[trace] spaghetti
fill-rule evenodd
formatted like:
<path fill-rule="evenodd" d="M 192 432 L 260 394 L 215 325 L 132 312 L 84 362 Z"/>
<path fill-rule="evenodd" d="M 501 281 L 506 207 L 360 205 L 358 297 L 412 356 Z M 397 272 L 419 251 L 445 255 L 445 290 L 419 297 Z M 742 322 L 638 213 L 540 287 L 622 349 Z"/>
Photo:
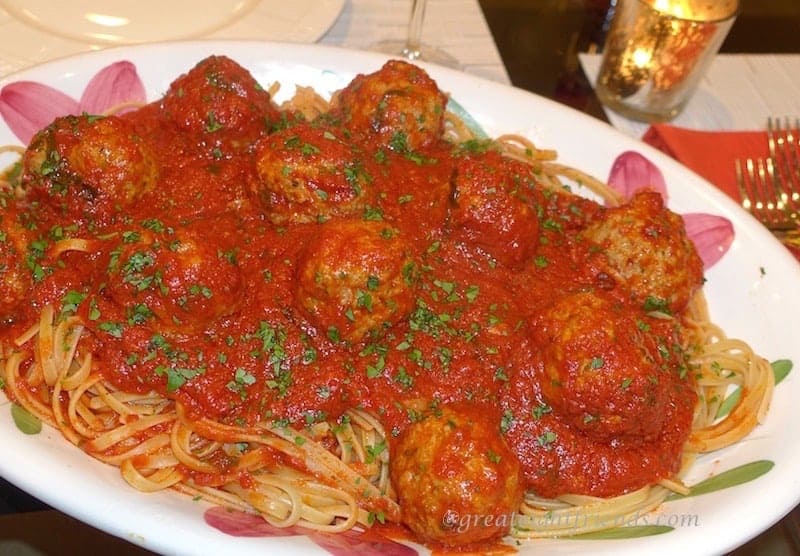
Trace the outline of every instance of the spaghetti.
<path fill-rule="evenodd" d="M 446 98 L 421 70 L 395 61 L 370 76 L 360 76 L 328 103 L 306 88 L 281 108 L 233 61 L 213 56 L 176 81 L 163 99 L 121 116 L 65 118 L 39 133 L 22 155 L 23 175 L 4 184 L 4 236 L 17 239 L 6 247 L 7 266 L 24 269 L 23 289 L 4 290 L 3 381 L 8 396 L 94 458 L 119 468 L 125 481 L 143 493 L 167 489 L 259 515 L 273 525 L 336 532 L 386 521 L 406 523 L 422 541 L 464 544 L 509 533 L 520 538 L 569 535 L 613 526 L 657 507 L 672 491 L 685 492 L 680 476 L 695 455 L 736 443 L 765 417 L 774 381 L 767 361 L 711 323 L 696 277 L 685 277 L 688 305 L 666 299 L 643 311 L 632 277 L 609 277 L 605 223 L 615 211 L 566 191 L 565 184 L 582 185 L 620 211 L 655 200 L 627 201 L 599 180 L 556 162 L 556 154 L 515 135 L 482 142 L 452 114 L 440 114 Z M 410 466 L 452 448 L 432 423 L 453 408 L 452 427 L 482 419 L 493 438 L 476 437 L 474 446 L 493 446 L 453 466 L 508 464 L 526 494 L 491 507 L 476 500 L 461 510 L 513 512 L 514 520 L 481 536 L 468 534 L 445 513 L 410 517 L 414 501 L 430 502 L 430 493 L 399 491 L 392 464 Z M 601 380 L 596 390 L 583 391 L 548 350 L 551 343 L 576 352 L 588 349 L 567 331 L 581 327 L 571 312 L 575 300 L 598 309 L 597 328 L 638 326 L 632 354 L 609 351 L 589 357 L 580 380 Z M 621 400 L 636 412 L 644 399 L 671 419 L 640 425 L 607 408 Z M 566 460 L 587 457 L 616 462 L 621 475 L 590 477 L 575 473 Z M 415 426 L 431 426 L 434 455 L 408 443 Z M 626 366 L 645 369 L 614 384 L 595 371 Z M 733 386 L 741 386 L 741 400 L 724 419 L 718 417 L 722 401 Z M 679 255 L 697 264 L 693 249 Z M 436 475 L 421 470 L 422 483 Z"/>

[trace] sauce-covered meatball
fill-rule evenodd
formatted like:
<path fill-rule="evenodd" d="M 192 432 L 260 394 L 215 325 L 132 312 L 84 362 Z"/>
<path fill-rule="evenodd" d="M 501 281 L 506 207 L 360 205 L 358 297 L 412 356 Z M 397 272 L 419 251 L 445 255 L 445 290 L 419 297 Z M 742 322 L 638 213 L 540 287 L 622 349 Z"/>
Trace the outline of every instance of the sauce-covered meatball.
<path fill-rule="evenodd" d="M 650 300 L 652 306 L 664 305 L 673 312 L 682 310 L 703 282 L 703 264 L 686 232 L 681 217 L 664 207 L 662 198 L 658 193 L 647 191 L 637 193 L 627 204 L 609 209 L 601 219 L 589 225 L 583 235 L 601 248 L 606 260 L 601 263 L 601 270 L 620 282 L 629 289 L 634 301 L 643 305 Z"/>
<path fill-rule="evenodd" d="M 261 140 L 256 149 L 256 163 L 258 180 L 250 184 L 250 190 L 274 223 L 320 221 L 335 216 L 352 214 L 363 210 L 370 195 L 370 179 L 353 146 L 343 141 L 339 135 L 340 131 L 304 124 L 300 124 L 271 135 Z"/>
<path fill-rule="evenodd" d="M 538 242 L 538 220 L 529 198 L 534 181 L 530 167 L 505 159 L 498 152 L 490 151 L 481 156 L 465 158 L 458 163 L 455 179 L 455 206 L 450 215 L 450 224 L 458 235 L 471 245 L 475 245 L 507 266 L 515 266 L 531 258 Z"/>
<path fill-rule="evenodd" d="M 652 438 L 661 431 L 672 384 L 670 369 L 676 369 L 678 355 L 670 351 L 672 344 L 658 338 L 650 329 L 656 322 L 637 309 L 622 305 L 599 291 L 567 295 L 557 300 L 546 310 L 533 327 L 537 345 L 541 345 L 539 368 L 542 392 L 548 404 L 573 426 L 596 438 L 605 440 L 617 436 Z"/>
<path fill-rule="evenodd" d="M 520 464 L 499 433 L 499 421 L 487 418 L 488 412 L 467 404 L 452 404 L 440 408 L 406 428 L 395 441 L 391 453 L 391 479 L 397 491 L 402 511 L 402 521 L 424 542 L 433 542 L 448 546 L 465 545 L 500 538 L 509 531 L 513 514 L 517 509 L 524 493 Z"/>
<path fill-rule="evenodd" d="M 397 322 L 409 312 L 413 305 L 412 278 L 414 263 L 407 245 L 398 235 L 384 233 L 388 228 L 379 222 L 352 220 L 341 220 L 328 223 L 320 227 L 319 234 L 301 258 L 294 301 L 315 327 L 334 341 L 343 340 L 358 341 L 370 332 L 379 332 L 385 324 Z"/>
<path fill-rule="evenodd" d="M 280 114 L 272 103 L 270 94 L 261 87 L 247 70 L 229 58 L 222 56 L 210 56 L 173 82 L 162 101 L 162 106 L 168 118 L 174 122 L 182 129 L 192 134 L 205 145 L 208 151 L 224 156 L 234 153 L 247 151 L 258 138 L 269 131 L 269 127 L 280 120 Z"/>
<path fill-rule="evenodd" d="M 213 233 L 214 223 L 196 223 L 190 227 L 175 229 L 153 220 L 145 222 L 145 228 L 123 232 L 120 242 L 110 251 L 107 266 L 108 290 L 112 298 L 124 308 L 127 323 L 132 326 L 145 325 L 161 332 L 188 334 L 202 332 L 221 317 L 233 313 L 241 303 L 242 277 L 236 262 L 222 255 L 218 237 L 216 243 L 209 240 L 207 234 Z"/>
<path fill-rule="evenodd" d="M 371 74 L 358 76 L 342 90 L 334 102 L 335 110 L 341 113 L 342 123 L 353 135 L 355 139 L 385 146 L 397 151 L 414 151 L 431 144 L 441 137 L 444 127 L 444 116 L 447 98 L 425 71 L 406 62 L 394 60 L 388 62 L 378 71 Z"/>
<path fill-rule="evenodd" d="M 35 135 L 23 158 L 22 184 L 44 197 L 49 204 L 77 217 L 88 216 L 124 209 L 154 187 L 158 174 L 158 167 L 151 151 L 138 135 L 132 125 L 122 118 L 114 116 L 103 117 L 84 115 L 61 117 Z"/>

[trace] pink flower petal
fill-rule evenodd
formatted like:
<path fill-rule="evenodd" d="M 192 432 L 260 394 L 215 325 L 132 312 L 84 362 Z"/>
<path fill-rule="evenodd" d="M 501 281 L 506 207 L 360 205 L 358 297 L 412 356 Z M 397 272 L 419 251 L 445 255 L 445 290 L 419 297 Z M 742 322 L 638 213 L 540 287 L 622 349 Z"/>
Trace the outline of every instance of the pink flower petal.
<path fill-rule="evenodd" d="M 342 556 L 352 554 L 362 554 L 366 556 L 388 555 L 393 556 L 417 556 L 417 551 L 410 547 L 383 536 L 373 530 L 362 532 L 352 530 L 338 534 L 330 534 L 305 530 L 295 527 L 281 528 L 273 526 L 260 517 L 242 512 L 221 507 L 213 507 L 205 511 L 204 516 L 205 522 L 212 527 L 231 536 L 244 537 L 278 537 L 302 535 L 307 536 L 322 548 L 335 556 Z"/>
<path fill-rule="evenodd" d="M 627 151 L 622 153 L 615 159 L 607 181 L 612 188 L 619 192 L 627 199 L 631 198 L 636 191 L 643 189 L 651 189 L 660 193 L 665 202 L 668 198 L 665 181 L 661 170 L 647 158 L 635 151 Z"/>
<path fill-rule="evenodd" d="M 13 133 L 21 140 L 23 144 L 27 145 L 37 131 L 51 123 L 56 117 L 72 114 L 80 114 L 79 104 L 74 99 L 59 91 L 41 83 L 26 81 L 19 81 L 8 84 L 0 90 L 0 114 Z"/>
<path fill-rule="evenodd" d="M 274 537 L 295 536 L 303 533 L 294 527 L 282 528 L 273 526 L 260 517 L 242 512 L 221 507 L 214 507 L 207 510 L 204 514 L 205 522 L 212 527 L 231 536 L 244 537 Z"/>
<path fill-rule="evenodd" d="M 333 534 L 310 532 L 309 537 L 318 545 L 334 556 L 348 556 L 354 554 L 362 556 L 417 556 L 418 552 L 411 547 L 394 541 L 372 531 L 364 533 L 351 530 L 343 533 Z"/>
<path fill-rule="evenodd" d="M 146 100 L 144 86 L 138 74 L 135 66 L 129 61 L 120 61 L 112 64 L 99 71 L 87 85 L 81 98 L 80 105 L 82 111 L 91 114 L 100 114 L 115 106 L 129 102 L 142 103 Z"/>
<path fill-rule="evenodd" d="M 704 264 L 706 270 L 718 262 L 729 249 L 733 241 L 735 234 L 731 221 L 721 216 L 702 213 L 688 213 L 682 215 L 688 236 L 693 242 Z"/>

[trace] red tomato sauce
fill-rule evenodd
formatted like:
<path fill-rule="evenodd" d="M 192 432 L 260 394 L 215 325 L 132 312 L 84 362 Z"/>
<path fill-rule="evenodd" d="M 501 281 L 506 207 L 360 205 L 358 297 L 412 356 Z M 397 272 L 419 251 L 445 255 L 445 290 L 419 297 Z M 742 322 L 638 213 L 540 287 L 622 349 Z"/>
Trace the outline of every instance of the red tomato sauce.
<path fill-rule="evenodd" d="M 571 492 L 608 496 L 631 490 L 675 473 L 690 426 L 696 393 L 679 351 L 680 321 L 651 318 L 623 287 L 598 270 L 598 249 L 580 235 L 590 223 L 603 219 L 605 209 L 595 202 L 541 186 L 535 168 L 505 160 L 485 144 L 462 149 L 440 139 L 406 145 L 367 140 L 347 128 L 338 112 L 319 118 L 311 125 L 263 100 L 266 94 L 225 62 L 216 74 L 196 70 L 176 81 L 164 99 L 119 117 L 134 131 L 118 140 L 139 146 L 155 167 L 135 165 L 127 143 L 125 173 L 157 174 L 124 205 L 89 188 L 65 195 L 35 184 L 21 209 L 36 225 L 32 234 L 46 245 L 35 262 L 43 272 L 31 284 L 28 303 L 19 306 L 4 337 L 10 338 L 33 323 L 47 303 L 63 314 L 74 312 L 86 323 L 86 341 L 103 376 L 122 391 L 158 393 L 181 402 L 191 417 L 204 417 L 235 425 L 275 419 L 299 427 L 322 420 L 337 421 L 349 407 L 374 412 L 393 439 L 423 410 L 454 402 L 472 403 L 497 429 L 521 461 L 528 488 L 545 497 Z M 582 407 L 602 407 L 610 398 L 619 412 L 591 430 L 594 415 L 581 416 L 570 399 L 560 397 L 565 385 L 547 375 L 551 339 L 569 337 L 557 314 L 544 323 L 554 301 L 579 292 L 601 295 L 605 303 L 593 313 L 599 326 L 608 318 L 641 323 L 654 352 L 662 351 L 655 394 L 638 382 L 602 383 L 580 391 Z M 627 403 L 617 392 L 640 388 L 630 412 L 650 394 L 659 405 L 658 421 L 638 432 L 623 428 Z M 609 341 L 601 357 L 621 368 L 640 361 Z M 51 255 L 60 237 L 90 239 L 91 249 Z M 102 175 L 108 162 L 99 148 L 84 160 Z M 259 166 L 266 150 L 275 151 L 285 167 Z M 594 349 L 590 341 L 575 340 L 569 350 Z M 304 192 L 289 178 L 301 174 Z M 125 187 L 130 176 L 123 173 L 117 186 Z M 92 131 L 75 130 L 79 142 Z M 381 256 L 396 252 L 403 263 Z"/>

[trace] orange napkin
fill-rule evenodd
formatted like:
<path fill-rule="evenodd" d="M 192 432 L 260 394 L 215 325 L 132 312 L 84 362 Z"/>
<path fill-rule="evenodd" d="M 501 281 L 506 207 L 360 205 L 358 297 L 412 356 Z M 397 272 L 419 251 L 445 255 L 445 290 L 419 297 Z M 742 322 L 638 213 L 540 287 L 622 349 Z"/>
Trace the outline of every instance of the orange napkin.
<path fill-rule="evenodd" d="M 766 131 L 699 131 L 677 127 L 667 124 L 653 124 L 643 135 L 642 140 L 681 162 L 739 202 L 740 196 L 736 182 L 734 160 L 739 159 L 769 156 Z"/>
<path fill-rule="evenodd" d="M 676 127 L 668 124 L 654 124 L 642 135 L 642 140 L 677 160 L 706 179 L 739 203 L 741 198 L 736 181 L 734 159 L 765 158 L 769 155 L 767 135 L 766 131 L 699 131 Z M 786 247 L 800 262 L 800 246 L 791 241 L 783 241 Z"/>

